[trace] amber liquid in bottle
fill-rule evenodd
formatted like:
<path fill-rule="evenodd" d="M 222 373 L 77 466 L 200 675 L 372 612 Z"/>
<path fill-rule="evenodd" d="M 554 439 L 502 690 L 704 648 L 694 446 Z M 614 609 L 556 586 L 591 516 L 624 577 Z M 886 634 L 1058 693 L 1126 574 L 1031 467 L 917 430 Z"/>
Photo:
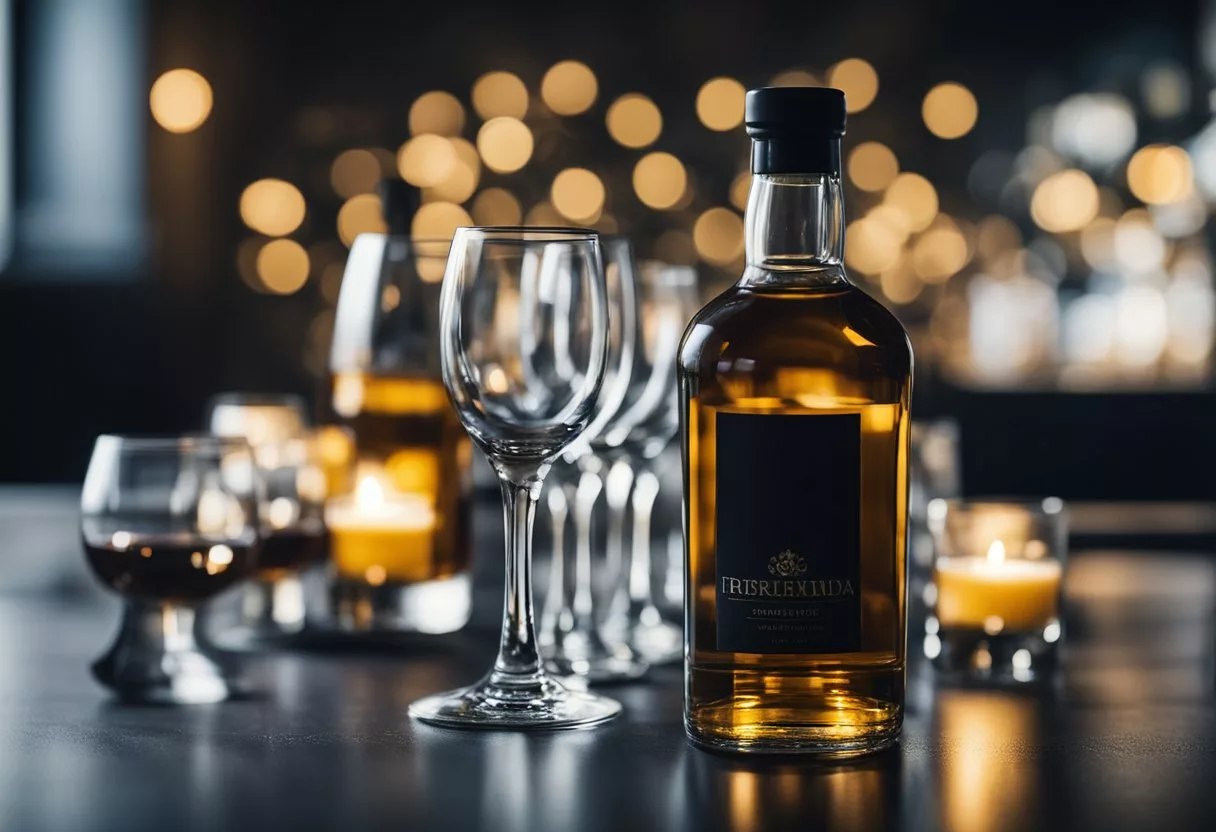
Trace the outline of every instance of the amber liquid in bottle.
<path fill-rule="evenodd" d="M 806 752 L 844 758 L 893 744 L 902 726 L 906 648 L 905 540 L 911 353 L 904 329 L 884 307 L 848 282 L 843 266 L 843 212 L 838 173 L 755 175 L 747 213 L 747 268 L 740 281 L 694 316 L 682 345 L 679 371 L 685 479 L 686 583 L 686 728 L 694 743 L 743 752 Z"/>
<path fill-rule="evenodd" d="M 448 400 L 443 383 L 437 379 L 377 377 L 358 373 L 342 373 L 334 376 L 333 407 L 344 425 L 350 428 L 357 438 L 359 459 L 380 468 L 394 490 L 430 501 L 435 526 L 418 545 L 379 541 L 368 535 L 330 534 L 331 559 L 339 577 L 375 583 L 415 583 L 448 578 L 468 572 L 470 560 L 471 443 Z"/>

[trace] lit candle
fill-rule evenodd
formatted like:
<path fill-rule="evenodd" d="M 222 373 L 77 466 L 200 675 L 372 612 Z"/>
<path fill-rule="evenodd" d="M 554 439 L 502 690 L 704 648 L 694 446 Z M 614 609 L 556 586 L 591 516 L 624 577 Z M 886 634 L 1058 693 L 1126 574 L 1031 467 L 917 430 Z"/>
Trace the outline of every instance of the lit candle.
<path fill-rule="evenodd" d="M 394 492 L 381 475 L 371 472 L 362 474 L 353 496 L 333 499 L 327 508 L 326 520 L 331 536 L 332 559 L 340 576 L 379 585 L 388 582 L 415 582 L 431 579 L 433 570 L 433 536 L 436 524 L 435 512 L 431 501 L 426 495 Z"/>
<path fill-rule="evenodd" d="M 1058 560 L 1006 559 L 1006 545 L 999 539 L 990 544 L 986 557 L 940 557 L 935 564 L 935 581 L 937 592 L 936 615 L 942 627 L 982 629 L 991 636 L 1003 632 L 1027 632 L 1042 628 L 1057 619 L 1062 567 Z"/>

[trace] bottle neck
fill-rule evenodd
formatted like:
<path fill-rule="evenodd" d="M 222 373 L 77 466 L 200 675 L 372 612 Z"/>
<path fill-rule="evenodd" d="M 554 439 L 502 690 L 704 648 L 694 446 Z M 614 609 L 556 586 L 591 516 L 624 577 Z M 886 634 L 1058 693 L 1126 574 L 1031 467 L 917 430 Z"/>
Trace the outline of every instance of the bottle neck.
<path fill-rule="evenodd" d="M 844 214 L 839 173 L 758 173 L 753 176 L 746 215 L 746 269 L 740 284 L 760 286 L 822 286 L 848 283 L 843 266 L 844 232 Z"/>

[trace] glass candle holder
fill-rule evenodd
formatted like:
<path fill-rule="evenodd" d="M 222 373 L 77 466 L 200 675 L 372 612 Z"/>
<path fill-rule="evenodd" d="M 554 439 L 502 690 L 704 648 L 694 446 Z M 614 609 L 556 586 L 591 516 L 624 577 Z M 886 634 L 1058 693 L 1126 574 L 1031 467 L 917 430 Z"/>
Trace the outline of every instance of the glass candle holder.
<path fill-rule="evenodd" d="M 927 609 L 923 650 L 940 671 L 983 679 L 1025 681 L 1040 679 L 1054 669 L 1063 635 L 1062 595 L 1067 539 L 1066 515 L 1063 501 L 1054 497 L 1036 501 L 1017 502 L 934 500 L 928 505 L 928 521 L 934 544 L 932 580 L 924 590 Z"/>

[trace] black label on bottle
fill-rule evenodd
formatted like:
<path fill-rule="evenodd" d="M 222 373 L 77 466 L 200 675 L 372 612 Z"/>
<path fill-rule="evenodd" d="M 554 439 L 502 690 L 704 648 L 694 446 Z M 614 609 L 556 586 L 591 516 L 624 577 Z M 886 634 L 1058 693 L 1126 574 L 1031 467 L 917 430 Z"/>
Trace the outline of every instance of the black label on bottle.
<path fill-rule="evenodd" d="M 861 431 L 860 414 L 790 415 L 718 413 L 716 417 L 716 546 L 717 650 L 750 653 L 826 653 L 853 652 L 860 649 L 861 599 L 860 570 L 860 499 Z"/>

